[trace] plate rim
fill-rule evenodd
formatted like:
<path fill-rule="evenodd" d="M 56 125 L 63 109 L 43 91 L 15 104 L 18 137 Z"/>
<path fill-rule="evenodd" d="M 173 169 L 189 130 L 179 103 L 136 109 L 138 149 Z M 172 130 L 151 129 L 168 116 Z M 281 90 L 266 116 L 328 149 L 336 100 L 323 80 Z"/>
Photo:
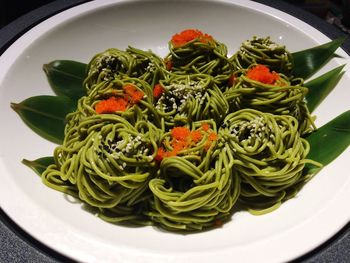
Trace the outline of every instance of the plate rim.
<path fill-rule="evenodd" d="M 81 6 L 84 5 L 92 3 L 93 2 L 87 2 L 74 7 L 68 9 L 51 17 L 35 26 L 31 29 L 22 35 L 19 39 L 21 39 L 23 36 L 24 35 L 30 34 L 31 30 L 36 28 L 37 26 L 42 24 L 46 22 L 52 18 L 52 17 L 56 17 L 56 16 L 61 14 L 69 10 L 75 9 L 76 8 L 80 9 Z M 100 3 L 103 2 L 104 2 L 108 4 L 112 4 L 122 2 L 131 2 L 129 1 L 119 0 L 121 1 L 96 1 Z M 230 3 L 234 1 L 227 0 L 223 0 L 220 2 L 226 2 Z M 233 3 L 233 4 L 237 4 L 237 2 L 246 2 L 248 1 L 241 0 Z M 272 7 L 268 6 L 266 7 L 270 8 Z M 4 54 L 5 54 L 7 50 L 5 50 Z M 10 49 L 12 46 L 11 44 Z M 14 41 L 17 42 L 17 41 L 18 40 Z M 213 1 L 208 1 L 211 2 Z M 303 20 L 302 22 L 304 23 Z M 322 31 L 321 33 L 323 34 Z M 1 80 L 1 75 L 0 78 Z M 324 242 L 323 240 L 322 243 Z M 6 213 L 6 210 L 5 211 Z"/>

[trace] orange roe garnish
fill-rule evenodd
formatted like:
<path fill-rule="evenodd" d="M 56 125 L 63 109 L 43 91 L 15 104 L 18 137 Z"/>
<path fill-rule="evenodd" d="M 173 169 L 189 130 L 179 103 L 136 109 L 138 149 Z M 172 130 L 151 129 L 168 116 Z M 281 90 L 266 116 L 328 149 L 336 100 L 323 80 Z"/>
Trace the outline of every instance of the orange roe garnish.
<path fill-rule="evenodd" d="M 222 227 L 223 225 L 223 221 L 219 219 L 215 220 L 215 226 L 218 227 Z"/>
<path fill-rule="evenodd" d="M 153 93 L 154 98 L 159 98 L 165 91 L 165 89 L 159 84 L 157 84 L 154 86 Z"/>
<path fill-rule="evenodd" d="M 96 113 L 100 114 L 107 113 L 112 113 L 116 111 L 124 111 L 126 110 L 128 105 L 131 104 L 135 104 L 139 102 L 144 96 L 143 92 L 138 90 L 134 85 L 130 84 L 123 85 L 123 89 L 125 93 L 124 97 L 117 97 L 113 96 L 105 100 L 103 100 L 99 102 L 95 105 L 95 109 Z M 115 91 L 114 93 L 111 94 L 115 94 Z"/>
<path fill-rule="evenodd" d="M 203 139 L 204 134 L 203 133 L 203 127 L 193 131 L 191 131 L 186 127 L 174 127 L 170 132 L 172 139 L 170 143 L 172 150 L 167 152 L 164 148 L 160 147 L 156 156 L 155 159 L 160 162 L 166 157 L 175 156 L 181 151 L 186 149 L 196 144 Z M 208 135 L 207 141 L 204 146 L 204 148 L 206 151 L 211 147 L 213 141 L 217 140 L 217 134 L 214 132 L 210 132 Z M 208 131 L 210 127 L 206 122 L 201 125 L 208 129 L 204 133 Z"/>
<path fill-rule="evenodd" d="M 208 151 L 212 144 L 212 142 L 217 140 L 217 134 L 213 132 L 211 132 L 208 137 L 208 140 L 205 145 L 205 150 Z"/>
<path fill-rule="evenodd" d="M 200 141 L 202 138 L 203 137 L 200 131 L 196 130 L 191 132 L 191 137 L 192 141 L 196 143 Z"/>
<path fill-rule="evenodd" d="M 124 98 L 121 98 L 111 97 L 109 98 L 101 101 L 96 104 L 95 109 L 96 113 L 100 114 L 107 113 L 112 113 L 116 111 L 125 111 L 127 107 L 128 103 Z"/>
<path fill-rule="evenodd" d="M 163 149 L 165 148 L 160 147 L 159 149 L 158 147 L 158 151 L 156 157 L 155 155 L 155 160 L 159 162 L 160 162 L 164 159 L 163 158 L 167 156 L 167 152 Z"/>
<path fill-rule="evenodd" d="M 182 46 L 191 41 L 197 39 L 201 42 L 206 43 L 207 43 L 213 40 L 213 37 L 207 34 L 204 34 L 200 31 L 196 29 L 187 29 L 178 34 L 173 35 L 171 41 L 174 47 L 178 47 Z"/>
<path fill-rule="evenodd" d="M 247 74 L 245 75 L 249 78 L 253 80 L 261 82 L 261 83 L 273 85 L 279 79 L 279 75 L 275 72 L 270 72 L 269 68 L 267 66 L 258 64 L 260 65 L 258 65 L 248 70 Z"/>
<path fill-rule="evenodd" d="M 176 127 L 171 130 L 171 134 L 174 139 L 181 140 L 185 140 L 190 134 L 190 130 L 188 128 L 184 127 Z"/>
<path fill-rule="evenodd" d="M 232 74 L 229 79 L 228 81 L 228 85 L 231 87 L 234 86 L 234 85 L 236 82 L 237 77 L 233 74 Z"/>
<path fill-rule="evenodd" d="M 169 156 L 176 156 L 178 152 L 185 149 L 189 145 L 189 141 L 187 140 L 173 140 L 172 143 L 173 149 L 170 153 L 169 151 Z"/>
<path fill-rule="evenodd" d="M 209 141 L 213 141 L 217 140 L 217 134 L 213 132 L 209 134 L 208 139 Z"/>
<path fill-rule="evenodd" d="M 127 84 L 123 86 L 123 88 L 128 98 L 131 102 L 135 104 L 139 102 L 144 96 L 144 94 L 143 92 L 138 90 L 134 85 L 131 84 Z"/>
<path fill-rule="evenodd" d="M 204 131 L 208 131 L 210 127 L 211 126 L 207 123 L 202 123 L 201 126 Z"/>
<path fill-rule="evenodd" d="M 165 62 L 166 70 L 170 71 L 172 69 L 173 65 L 172 61 L 170 60 L 166 60 Z"/>

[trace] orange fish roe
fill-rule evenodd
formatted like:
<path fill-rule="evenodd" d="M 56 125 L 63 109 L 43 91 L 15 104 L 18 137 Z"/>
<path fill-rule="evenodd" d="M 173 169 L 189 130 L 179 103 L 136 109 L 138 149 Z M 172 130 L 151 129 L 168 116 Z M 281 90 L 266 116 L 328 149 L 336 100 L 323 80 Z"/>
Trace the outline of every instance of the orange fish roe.
<path fill-rule="evenodd" d="M 175 156 L 181 151 L 196 144 L 202 140 L 204 136 L 203 131 L 207 133 L 210 128 L 209 124 L 203 122 L 204 127 L 208 130 L 204 131 L 203 127 L 193 131 L 191 131 L 186 127 L 177 127 L 173 128 L 170 132 L 172 139 L 170 142 L 172 149 L 171 151 L 167 151 L 162 147 L 159 148 L 157 154 L 155 158 L 159 163 L 166 157 Z M 204 148 L 206 151 L 211 147 L 213 141 L 217 140 L 217 134 L 214 132 L 210 132 L 208 135 L 207 141 L 204 146 Z"/>
<path fill-rule="evenodd" d="M 105 100 L 103 100 L 99 102 L 95 105 L 95 109 L 96 113 L 101 114 L 108 113 L 112 113 L 116 111 L 125 111 L 129 105 L 135 104 L 139 102 L 144 96 L 143 92 L 138 90 L 134 85 L 130 84 L 123 85 L 123 89 L 125 93 L 124 97 L 117 97 L 113 96 Z"/>
<path fill-rule="evenodd" d="M 180 33 L 173 35 L 171 41 L 174 47 L 178 47 L 182 46 L 191 41 L 197 39 L 201 42 L 206 43 L 207 43 L 213 40 L 213 37 L 207 34 L 204 34 L 200 31 L 196 29 L 188 29 L 186 30 L 185 30 Z"/>
<path fill-rule="evenodd" d="M 192 131 L 190 135 L 192 140 L 192 141 L 196 143 L 200 141 L 203 137 L 200 131 L 196 130 L 194 131 Z"/>
<path fill-rule="evenodd" d="M 180 145 L 184 142 L 180 143 L 182 142 L 178 143 L 175 144 L 173 143 L 172 142 L 173 146 L 173 150 L 169 152 L 170 151 L 166 151 L 163 147 L 158 148 L 158 151 L 156 157 L 155 155 L 155 160 L 159 162 L 160 162 L 166 157 L 176 156 L 178 152 L 184 149 L 185 148 L 184 145 Z"/>
<path fill-rule="evenodd" d="M 184 127 L 176 127 L 171 130 L 171 134 L 174 139 L 181 140 L 185 140 L 190 134 L 190 130 L 188 128 Z"/>
<path fill-rule="evenodd" d="M 275 72 L 270 72 L 269 68 L 267 66 L 258 64 L 260 65 L 258 65 L 248 70 L 247 74 L 245 75 L 249 78 L 253 80 L 261 82 L 261 83 L 273 85 L 279 79 L 279 75 Z"/>
<path fill-rule="evenodd" d="M 166 70 L 170 71 L 172 69 L 173 65 L 172 61 L 170 60 L 166 60 L 165 62 Z"/>
<path fill-rule="evenodd" d="M 219 219 L 215 220 L 215 224 L 214 222 L 215 227 L 222 227 L 223 225 L 223 221 Z"/>
<path fill-rule="evenodd" d="M 134 85 L 130 84 L 127 84 L 123 86 L 123 90 L 124 90 L 128 98 L 131 102 L 135 104 L 139 102 L 144 96 L 144 94 L 143 92 L 138 90 Z"/>
<path fill-rule="evenodd" d="M 177 155 L 179 151 L 183 150 L 188 147 L 188 146 L 190 142 L 189 140 L 173 140 L 171 144 L 172 144 L 173 148 L 173 149 L 170 153 L 169 151 L 169 156 L 173 156 Z"/>
<path fill-rule="evenodd" d="M 211 134 L 210 132 L 208 139 L 209 141 L 213 141 L 217 140 L 217 134 L 213 132 Z"/>
<path fill-rule="evenodd" d="M 159 149 L 158 147 L 158 151 L 156 157 L 155 155 L 155 160 L 159 162 L 161 162 L 165 156 L 166 157 L 167 157 L 167 153 L 164 148 L 160 147 Z"/>
<path fill-rule="evenodd" d="M 211 126 L 207 123 L 202 123 L 201 126 L 204 131 L 208 131 L 210 127 Z"/>
<path fill-rule="evenodd" d="M 211 146 L 213 142 L 217 140 L 217 134 L 213 132 L 211 132 L 208 137 L 208 140 L 205 145 L 205 150 L 208 151 Z"/>
<path fill-rule="evenodd" d="M 228 85 L 231 87 L 235 85 L 237 77 L 233 74 L 232 74 L 229 79 L 228 81 Z"/>
<path fill-rule="evenodd" d="M 157 84 L 154 86 L 153 93 L 154 98 L 158 98 L 162 96 L 161 95 L 165 92 L 165 89 L 159 84 Z"/>
<path fill-rule="evenodd" d="M 126 109 L 128 104 L 127 100 L 126 100 L 123 98 L 110 97 L 110 98 L 101 101 L 96 104 L 95 109 L 96 113 L 100 114 L 107 113 L 112 113 L 116 111 L 125 111 Z"/>

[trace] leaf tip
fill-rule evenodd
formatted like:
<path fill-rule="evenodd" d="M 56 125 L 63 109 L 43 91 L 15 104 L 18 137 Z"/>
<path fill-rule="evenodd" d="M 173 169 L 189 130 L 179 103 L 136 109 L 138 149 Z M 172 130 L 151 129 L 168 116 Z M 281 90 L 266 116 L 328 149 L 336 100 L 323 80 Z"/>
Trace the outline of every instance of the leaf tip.
<path fill-rule="evenodd" d="M 27 166 L 27 167 L 31 169 L 36 173 L 39 175 L 40 175 L 36 169 L 35 168 L 35 162 L 33 161 L 31 161 L 27 159 L 22 159 L 21 163 Z"/>
<path fill-rule="evenodd" d="M 31 167 L 32 161 L 31 161 L 27 159 L 22 159 L 21 163 L 22 161 L 22 165 L 23 164 L 29 167 Z"/>
<path fill-rule="evenodd" d="M 14 111 L 18 113 L 18 112 L 20 108 L 20 104 L 18 103 L 11 102 L 10 105 L 10 106 Z"/>
<path fill-rule="evenodd" d="M 341 45 L 345 42 L 348 37 L 347 36 L 344 36 L 340 37 L 334 40 L 334 41 L 339 43 L 339 45 Z"/>
<path fill-rule="evenodd" d="M 344 64 L 338 67 L 341 71 L 342 70 L 344 69 L 344 67 L 348 64 Z"/>
<path fill-rule="evenodd" d="M 50 64 L 43 64 L 42 68 L 46 75 L 47 74 L 49 73 Z"/>

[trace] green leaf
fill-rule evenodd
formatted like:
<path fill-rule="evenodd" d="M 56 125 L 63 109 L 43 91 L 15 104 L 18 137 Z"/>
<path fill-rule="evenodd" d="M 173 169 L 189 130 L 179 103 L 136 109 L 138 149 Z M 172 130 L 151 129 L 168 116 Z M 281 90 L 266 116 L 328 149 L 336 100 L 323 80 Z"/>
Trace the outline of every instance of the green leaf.
<path fill-rule="evenodd" d="M 331 121 L 324 125 L 308 136 L 306 138 L 310 145 L 310 151 L 307 157 L 308 158 L 321 163 L 325 166 L 330 163 L 334 160 L 344 151 L 345 151 L 350 144 L 350 109 L 337 117 Z"/>
<path fill-rule="evenodd" d="M 304 84 L 304 86 L 308 88 L 309 90 L 306 96 L 307 105 L 309 109 L 310 112 L 313 112 L 317 107 L 327 96 L 334 88 L 340 79 L 343 74 L 342 69 L 343 69 L 345 65 L 342 65 Z"/>
<path fill-rule="evenodd" d="M 339 48 L 346 39 L 346 37 L 342 37 L 337 39 L 336 39 L 327 43 L 308 49 L 293 53 L 292 52 L 293 62 L 293 72 L 296 77 L 300 77 L 306 79 L 315 73 L 333 56 L 335 51 Z"/>
<path fill-rule="evenodd" d="M 47 76 L 48 81 L 53 90 L 57 95 L 62 96 L 66 96 L 74 100 L 76 100 L 87 94 L 83 86 L 83 82 L 85 78 L 87 65 L 83 63 L 69 60 L 55 60 L 43 66 L 43 69 Z"/>
<path fill-rule="evenodd" d="M 44 138 L 49 140 L 55 143 L 62 144 L 64 136 L 65 118 L 67 114 L 75 110 L 75 103 L 70 99 L 66 97 L 52 96 L 42 95 L 44 96 L 39 96 L 31 97 L 25 100 L 20 103 L 11 103 L 11 107 L 17 112 L 25 123 L 35 132 Z"/>
<path fill-rule="evenodd" d="M 45 171 L 48 166 L 55 163 L 54 157 L 50 156 L 48 157 L 43 157 L 32 161 L 25 159 L 22 160 L 22 163 L 26 165 L 34 171 L 40 176 Z"/>

